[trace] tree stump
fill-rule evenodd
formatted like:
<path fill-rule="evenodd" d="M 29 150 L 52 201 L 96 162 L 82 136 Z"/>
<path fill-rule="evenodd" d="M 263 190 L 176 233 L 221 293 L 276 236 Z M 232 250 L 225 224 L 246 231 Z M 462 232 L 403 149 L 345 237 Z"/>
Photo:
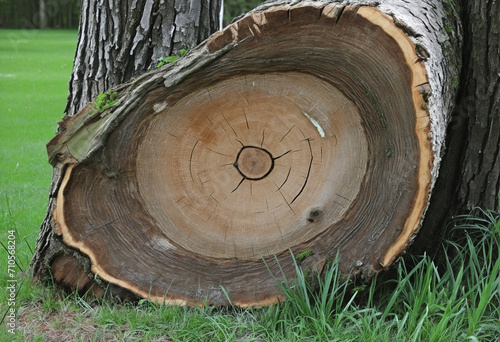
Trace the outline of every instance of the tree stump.
<path fill-rule="evenodd" d="M 54 238 L 60 237 L 65 245 L 89 257 L 92 277 L 156 302 L 195 305 L 205 302 L 217 305 L 233 304 L 242 307 L 273 304 L 282 298 L 277 280 L 295 275 L 293 253 L 302 267 L 318 272 L 339 253 L 343 273 L 366 280 L 391 265 L 410 243 L 420 227 L 436 175 L 446 117 L 453 95 L 448 82 L 451 69 L 437 68 L 447 62 L 436 33 L 429 37 L 413 31 L 400 20 L 410 17 L 408 9 L 394 10 L 390 17 L 384 7 L 340 5 L 328 2 L 279 1 L 263 5 L 213 36 L 177 62 L 152 71 L 113 90 L 120 100 L 103 111 L 94 102 L 61 123 L 61 131 L 48 145 L 48 153 L 57 178 L 53 216 Z M 56 280 L 74 289 L 83 284 L 84 267 L 75 272 L 73 258 L 52 250 L 35 263 L 49 265 Z"/>

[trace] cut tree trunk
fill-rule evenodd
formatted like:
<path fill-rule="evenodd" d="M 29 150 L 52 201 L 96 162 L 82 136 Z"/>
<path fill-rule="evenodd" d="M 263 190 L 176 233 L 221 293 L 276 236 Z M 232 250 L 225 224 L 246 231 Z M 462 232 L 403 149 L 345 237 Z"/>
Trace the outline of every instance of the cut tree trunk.
<path fill-rule="evenodd" d="M 101 111 L 94 101 L 75 116 L 63 119 L 60 132 L 48 145 L 49 157 L 59 181 L 54 187 L 53 234 L 78 253 L 89 257 L 80 267 L 118 296 L 131 294 L 158 302 L 194 305 L 205 303 L 246 307 L 272 304 L 282 299 L 278 281 L 295 276 L 294 258 L 303 267 L 319 273 L 339 253 L 342 272 L 366 280 L 392 264 L 409 245 L 421 225 L 437 175 L 446 124 L 455 92 L 452 80 L 457 75 L 458 63 L 453 56 L 456 40 L 450 40 L 443 26 L 444 10 L 439 6 L 421 6 L 425 3 L 383 1 L 376 4 L 363 2 L 349 6 L 328 1 L 278 1 L 264 4 L 213 36 L 176 62 L 154 70 L 114 89 L 120 100 L 109 108 Z M 75 289 L 88 281 L 72 271 L 77 259 L 49 252 L 34 263 L 40 277 L 48 265 L 56 281 Z"/>

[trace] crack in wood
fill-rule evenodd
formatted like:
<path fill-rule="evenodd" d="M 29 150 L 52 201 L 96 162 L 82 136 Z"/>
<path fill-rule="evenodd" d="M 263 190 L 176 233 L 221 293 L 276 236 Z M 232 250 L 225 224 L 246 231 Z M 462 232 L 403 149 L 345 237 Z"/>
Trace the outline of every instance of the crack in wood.
<path fill-rule="evenodd" d="M 281 195 L 283 199 L 291 211 L 295 214 L 296 214 L 295 212 L 291 206 L 291 204 L 294 202 L 288 203 L 288 202 L 285 197 L 281 191 L 282 190 L 278 190 L 278 191 Z M 276 183 L 275 185 L 277 186 Z"/>
<path fill-rule="evenodd" d="M 282 239 L 283 241 L 284 239 L 283 234 L 281 228 L 279 224 L 279 222 L 276 216 L 276 213 L 273 212 L 273 214 L 275 221 L 276 224 L 280 233 L 280 235 Z"/>
<path fill-rule="evenodd" d="M 306 139 L 308 143 L 310 152 L 310 158 L 308 170 L 306 178 L 304 183 L 301 189 L 290 203 L 291 204 L 293 204 L 295 200 L 299 197 L 305 188 L 307 183 L 309 179 L 313 161 L 313 154 L 311 144 L 311 139 L 309 138 L 307 139 Z"/>
<path fill-rule="evenodd" d="M 209 179 L 205 181 L 202 180 L 201 177 L 199 177 L 200 183 L 202 186 L 202 188 L 205 188 L 204 184 L 209 183 L 210 181 L 210 179 Z"/>
<path fill-rule="evenodd" d="M 242 179 L 238 184 L 235 189 L 232 190 L 231 193 L 235 192 L 243 182 L 245 180 L 244 176 Z"/>
<path fill-rule="evenodd" d="M 204 115 L 211 124 L 214 125 L 212 121 L 210 119 L 205 113 Z"/>
<path fill-rule="evenodd" d="M 210 151 L 220 155 L 225 156 L 232 158 L 234 157 L 231 155 L 225 154 L 214 150 L 208 147 L 205 148 L 208 149 Z"/>
<path fill-rule="evenodd" d="M 191 152 L 190 156 L 189 169 L 191 178 L 194 183 L 194 179 L 192 171 L 192 162 L 194 151 L 197 145 L 200 141 L 201 140 L 197 140 Z"/>
<path fill-rule="evenodd" d="M 334 194 L 341 198 L 349 202 L 351 202 L 353 201 L 337 193 Z"/>
<path fill-rule="evenodd" d="M 337 15 L 337 17 L 335 23 L 336 24 L 338 23 L 346 7 L 344 6 L 342 6 L 339 11 Z"/>
<path fill-rule="evenodd" d="M 288 151 L 277 157 L 273 158 L 273 160 L 276 160 L 286 155 L 291 152 L 292 152 L 292 150 L 288 150 Z"/>
<path fill-rule="evenodd" d="M 221 113 L 221 114 L 228 125 L 231 129 L 235 135 L 237 138 L 238 136 L 236 132 L 227 119 L 223 113 Z"/>
<path fill-rule="evenodd" d="M 305 134 L 303 132 L 298 126 L 297 129 L 299 129 L 299 130 L 303 136 L 304 138 L 304 140 L 310 139 L 311 138 L 307 138 Z"/>
<path fill-rule="evenodd" d="M 289 178 L 289 176 L 291 172 L 291 167 L 290 167 L 287 175 L 284 181 L 281 185 L 277 190 L 278 191 L 282 188 Z"/>
<path fill-rule="evenodd" d="M 249 129 L 249 124 L 245 110 L 243 108 L 243 111 L 246 123 L 247 129 Z"/>
<path fill-rule="evenodd" d="M 96 232 L 104 228 L 112 227 L 111 226 L 112 224 L 122 218 L 122 216 L 121 216 L 111 220 L 111 221 L 96 227 L 93 227 L 93 228 L 86 231 L 87 235 L 90 235 L 98 233 Z M 87 217 L 86 218 L 87 220 Z"/>
<path fill-rule="evenodd" d="M 217 202 L 215 207 L 214 209 L 209 216 L 205 222 L 208 222 L 215 212 L 217 210 L 218 206 L 218 202 Z"/>
<path fill-rule="evenodd" d="M 294 124 L 285 134 L 279 141 L 280 142 L 286 137 L 295 126 Z"/>

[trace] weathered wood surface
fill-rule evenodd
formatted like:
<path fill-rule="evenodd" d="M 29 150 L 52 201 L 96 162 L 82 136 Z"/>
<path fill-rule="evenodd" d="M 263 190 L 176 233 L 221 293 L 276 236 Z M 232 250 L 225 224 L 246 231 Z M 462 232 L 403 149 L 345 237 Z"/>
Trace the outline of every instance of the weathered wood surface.
<path fill-rule="evenodd" d="M 133 294 L 159 302 L 195 305 L 200 303 L 227 304 L 226 292 L 237 306 L 264 305 L 279 301 L 280 291 L 275 278 L 294 276 L 294 264 L 289 252 L 303 255 L 300 264 L 318 273 L 339 251 L 342 271 L 365 280 L 392 264 L 410 243 L 420 227 L 437 174 L 445 126 L 454 91 L 451 80 L 458 66 L 443 47 L 446 37 L 441 18 L 444 14 L 441 7 L 396 6 L 392 1 L 351 5 L 328 2 L 279 1 L 265 4 L 213 36 L 176 63 L 157 69 L 115 89 L 120 98 L 116 105 L 100 113 L 92 103 L 75 116 L 61 122 L 61 131 L 48 145 L 49 156 L 59 178 L 52 192 L 55 198 L 53 227 L 65 244 L 85 254 L 91 261 L 85 265 L 95 277 Z M 76 288 L 75 277 L 53 269 L 57 280 Z M 52 266 L 71 264 L 55 254 Z"/>

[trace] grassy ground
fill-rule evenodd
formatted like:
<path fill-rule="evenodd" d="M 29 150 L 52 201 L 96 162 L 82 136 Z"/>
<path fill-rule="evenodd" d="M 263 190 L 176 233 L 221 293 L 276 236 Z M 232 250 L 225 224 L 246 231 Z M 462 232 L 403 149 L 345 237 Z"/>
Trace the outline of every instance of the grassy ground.
<path fill-rule="evenodd" d="M 77 33 L 73 31 L 52 31 L 0 30 L 0 222 L 0 242 L 4 245 L 8 245 L 8 230 L 16 230 L 16 255 L 18 267 L 15 268 L 15 280 L 21 281 L 28 267 L 37 238 L 40 224 L 44 216 L 48 200 L 48 189 L 50 184 L 52 168 L 48 163 L 44 145 L 54 136 L 58 121 L 62 118 L 76 43 Z M 8 291 L 4 291 L 8 274 L 7 252 L 0 246 L 0 278 L 2 291 L 0 293 L 0 312 L 2 316 L 6 309 Z"/>
<path fill-rule="evenodd" d="M 57 127 L 57 122 L 62 118 L 76 43 L 76 32 L 72 31 L 22 31 L 0 30 L 0 192 L 0 215 L 2 227 L 1 242 L 6 243 L 6 228 L 17 228 L 21 240 L 17 243 L 34 247 L 39 227 L 45 213 L 52 169 L 47 160 L 45 145 L 54 135 Z M 30 248 L 19 248 L 18 256 L 20 264 L 27 266 L 31 257 Z M 5 271 L 3 261 L 1 272 Z M 2 253 L 2 261 L 6 259 Z"/>
<path fill-rule="evenodd" d="M 76 31 L 14 31 L 0 30 L 0 163 L 0 241 L 5 248 L 0 245 L 0 341 L 341 341 L 500 341 L 500 221 L 497 213 L 477 211 L 474 217 L 460 218 L 453 231 L 456 237 L 444 246 L 446 258 L 438 265 L 428 257 L 409 257 L 388 275 L 375 279 L 369 287 L 356 287 L 341 280 L 334 262 L 324 278 L 318 281 L 320 290 L 312 291 L 301 269 L 297 269 L 297 281 L 282 285 L 288 301 L 283 304 L 261 309 L 240 310 L 231 308 L 190 308 L 157 306 L 146 301 L 138 303 L 114 303 L 58 293 L 49 286 L 32 286 L 27 271 L 46 207 L 52 167 L 46 162 L 45 143 L 55 134 L 56 124 L 62 116 L 76 40 Z M 12 279 L 16 285 L 15 303 L 17 328 L 13 336 L 8 330 L 9 298 Z M 16 242 L 17 263 L 9 275 L 8 260 L 9 240 L 12 236 Z"/>

